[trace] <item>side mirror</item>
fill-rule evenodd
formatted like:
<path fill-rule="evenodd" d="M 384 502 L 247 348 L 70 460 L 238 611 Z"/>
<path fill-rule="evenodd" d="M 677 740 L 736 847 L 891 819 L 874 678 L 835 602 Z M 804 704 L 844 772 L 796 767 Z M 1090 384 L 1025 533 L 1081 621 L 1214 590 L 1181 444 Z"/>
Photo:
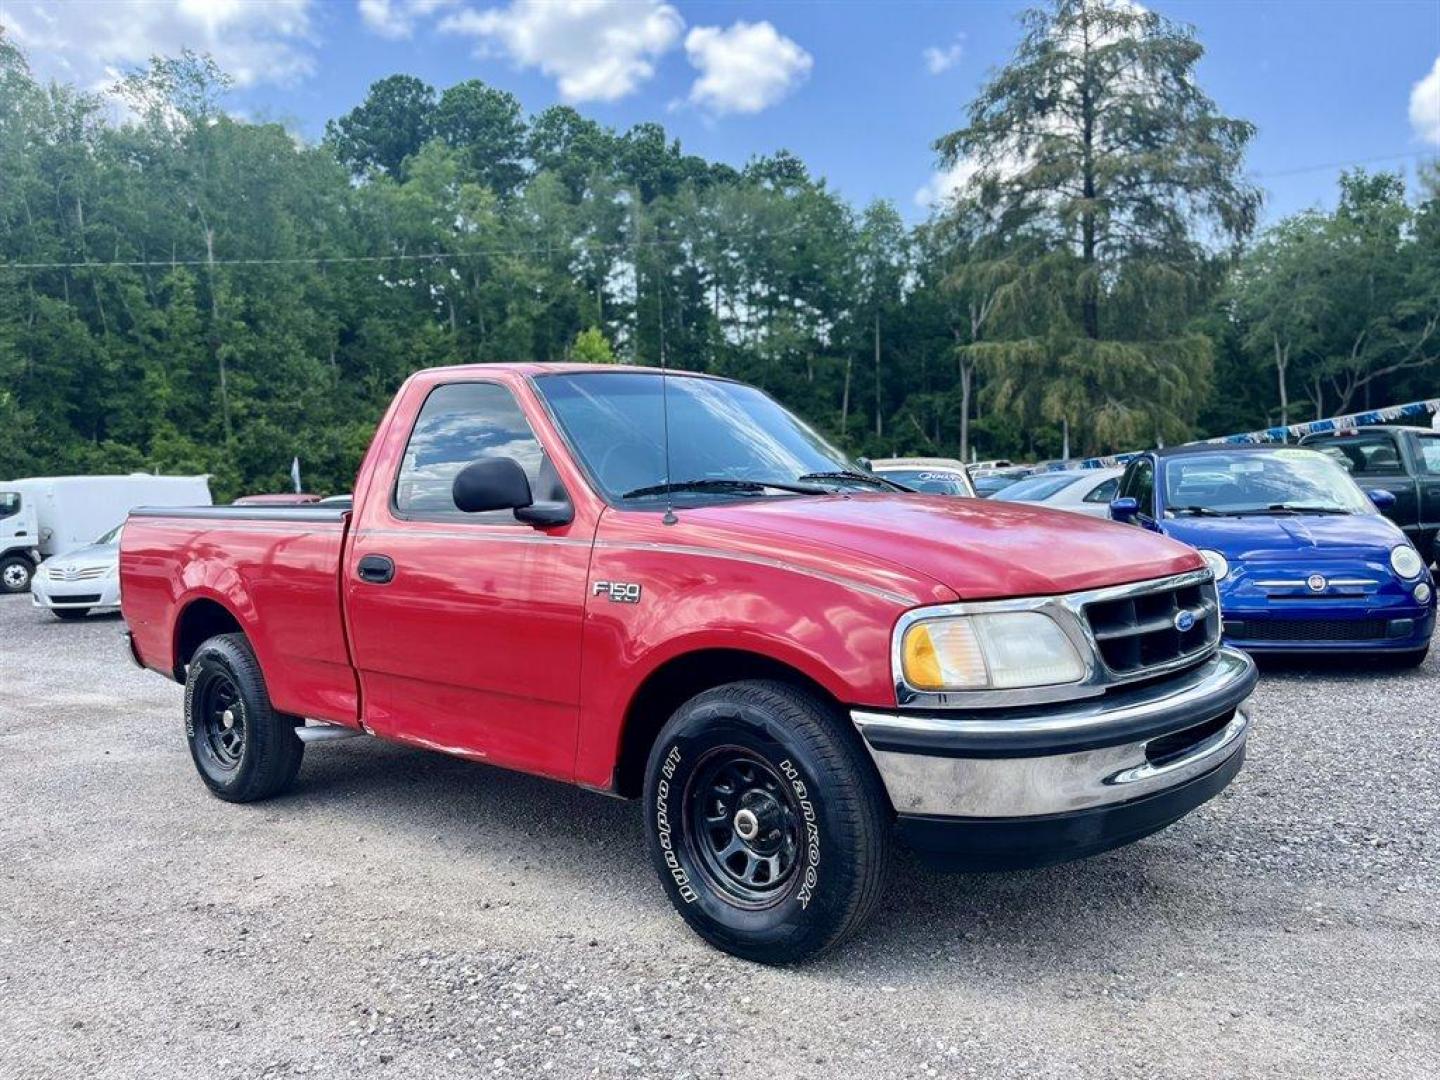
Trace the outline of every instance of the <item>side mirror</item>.
<path fill-rule="evenodd" d="M 512 457 L 496 457 L 478 460 L 463 468 L 456 476 L 452 486 L 452 498 L 457 508 L 465 514 L 510 509 L 517 520 L 531 525 L 544 526 L 567 524 L 573 519 L 573 509 L 568 502 L 535 502 L 524 470 Z"/>
<path fill-rule="evenodd" d="M 861 468 L 863 470 L 868 473 L 873 471 L 873 465 L 871 459 L 862 456 L 855 458 L 856 462 Z"/>
<path fill-rule="evenodd" d="M 1377 510 L 1383 512 L 1394 507 L 1396 503 L 1396 496 L 1388 490 L 1379 488 L 1367 490 L 1367 494 Z"/>
<path fill-rule="evenodd" d="M 1139 504 L 1137 499 L 1133 497 L 1120 497 L 1111 501 L 1109 505 L 1110 516 L 1113 521 L 1128 524 L 1133 524 L 1135 518 L 1139 511 Z"/>

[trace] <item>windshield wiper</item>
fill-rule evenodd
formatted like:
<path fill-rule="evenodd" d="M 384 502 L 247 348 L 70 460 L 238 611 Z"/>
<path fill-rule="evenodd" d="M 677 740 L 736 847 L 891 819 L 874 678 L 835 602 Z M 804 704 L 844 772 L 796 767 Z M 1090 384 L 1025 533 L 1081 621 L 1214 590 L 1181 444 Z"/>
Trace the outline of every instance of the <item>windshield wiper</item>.
<path fill-rule="evenodd" d="M 1230 516 L 1228 512 L 1219 511 L 1209 507 L 1194 505 L 1189 506 L 1171 507 L 1170 512 L 1177 515 L 1184 514 L 1198 516 L 1211 516 L 1215 517 Z"/>
<path fill-rule="evenodd" d="M 1309 513 L 1331 515 L 1347 515 L 1351 512 L 1341 507 L 1325 506 L 1318 506 L 1289 503 L 1278 503 L 1267 506 L 1268 511 L 1273 512 L 1303 514 Z"/>
<path fill-rule="evenodd" d="M 798 477 L 798 481 L 825 480 L 844 480 L 860 482 L 883 488 L 905 492 L 911 492 L 915 490 L 888 479 L 851 470 L 838 470 L 806 473 Z"/>
<path fill-rule="evenodd" d="M 620 498 L 628 499 L 661 494 L 684 492 L 755 492 L 772 489 L 802 494 L 829 494 L 829 490 L 821 486 L 780 481 L 724 478 L 702 478 L 640 487 L 624 493 Z"/>

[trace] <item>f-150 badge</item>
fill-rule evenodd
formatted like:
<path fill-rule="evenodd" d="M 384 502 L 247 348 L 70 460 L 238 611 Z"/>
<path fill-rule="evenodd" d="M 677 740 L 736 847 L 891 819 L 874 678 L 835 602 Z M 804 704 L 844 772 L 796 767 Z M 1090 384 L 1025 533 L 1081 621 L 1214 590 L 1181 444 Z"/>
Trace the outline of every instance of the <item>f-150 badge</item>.
<path fill-rule="evenodd" d="M 593 586 L 593 596 L 606 595 L 611 602 L 634 604 L 638 603 L 641 597 L 642 587 L 639 583 L 596 581 Z"/>

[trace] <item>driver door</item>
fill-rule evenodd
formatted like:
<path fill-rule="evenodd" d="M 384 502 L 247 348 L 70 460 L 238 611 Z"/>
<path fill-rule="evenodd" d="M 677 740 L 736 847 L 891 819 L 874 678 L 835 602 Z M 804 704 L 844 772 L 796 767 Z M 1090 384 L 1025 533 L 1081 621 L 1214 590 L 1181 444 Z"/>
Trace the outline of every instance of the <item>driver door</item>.
<path fill-rule="evenodd" d="M 456 509 L 450 491 L 455 476 L 466 465 L 489 456 L 508 456 L 521 464 L 536 498 L 554 497 L 558 482 L 541 443 L 511 389 L 497 382 L 470 380 L 416 388 L 424 396 L 397 468 L 388 476 L 377 474 L 366 497 L 348 551 L 343 580 L 353 656 L 361 684 L 364 723 L 377 734 L 562 778 L 572 776 L 579 700 L 581 633 L 590 546 L 589 530 L 579 522 L 544 528 L 519 523 L 510 510 L 467 514 Z"/>

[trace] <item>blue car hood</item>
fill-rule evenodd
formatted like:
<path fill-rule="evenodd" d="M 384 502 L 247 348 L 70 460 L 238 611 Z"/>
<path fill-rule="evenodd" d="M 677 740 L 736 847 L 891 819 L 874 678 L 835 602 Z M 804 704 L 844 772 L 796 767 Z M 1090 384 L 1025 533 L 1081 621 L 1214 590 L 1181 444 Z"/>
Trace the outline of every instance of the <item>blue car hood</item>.
<path fill-rule="evenodd" d="M 1263 561 L 1267 558 L 1292 556 L 1301 550 L 1316 558 L 1353 556 L 1386 552 L 1404 540 L 1404 533 L 1389 520 L 1377 514 L 1358 513 L 1345 515 L 1265 515 L 1208 518 L 1190 517 L 1166 519 L 1161 527 L 1165 534 L 1195 547 L 1217 550 L 1229 560 Z"/>

